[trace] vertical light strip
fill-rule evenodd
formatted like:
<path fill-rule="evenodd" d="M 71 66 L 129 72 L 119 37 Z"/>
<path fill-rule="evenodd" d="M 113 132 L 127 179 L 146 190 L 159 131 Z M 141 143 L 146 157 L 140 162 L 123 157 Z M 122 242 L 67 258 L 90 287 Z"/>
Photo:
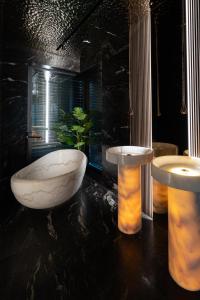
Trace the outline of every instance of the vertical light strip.
<path fill-rule="evenodd" d="M 45 131 L 46 129 L 45 134 L 45 143 L 49 143 L 49 97 L 50 99 L 49 94 L 49 83 L 50 75 L 50 71 L 45 71 L 45 79 L 46 83 L 45 94 Z"/>
<path fill-rule="evenodd" d="M 130 118 L 130 144 L 138 146 L 152 147 L 152 100 L 151 77 L 151 20 L 150 3 L 148 0 L 130 1 L 130 9 L 129 13 L 130 17 L 129 40 L 129 71 L 130 69 L 129 84 L 130 110 L 131 113 Z M 151 191 L 151 172 L 150 165 L 142 167 L 142 184 L 143 212 L 147 215 L 152 218 L 153 216 L 152 189 Z"/>
<path fill-rule="evenodd" d="M 190 90 L 188 87 L 190 80 L 191 74 L 191 70 L 189 62 L 188 57 L 190 57 L 190 49 L 189 45 L 190 35 L 188 30 L 190 21 L 189 16 L 190 16 L 189 7 L 187 1 L 188 0 L 184 0 L 186 1 L 186 5 L 185 10 L 186 14 L 185 18 L 186 16 L 186 54 L 187 72 L 187 98 L 188 116 L 188 143 L 189 155 L 191 155 L 190 135 L 191 129 L 191 125 L 189 121 L 189 116 L 191 116 L 191 108 L 189 104 L 190 94 Z"/>
<path fill-rule="evenodd" d="M 185 0 L 186 16 L 186 47 L 187 69 L 187 89 L 188 123 L 188 142 L 189 156 L 200 157 L 200 59 L 199 55 L 200 43 L 200 23 L 199 19 L 200 15 L 200 10 L 199 1 L 195 0 Z"/>

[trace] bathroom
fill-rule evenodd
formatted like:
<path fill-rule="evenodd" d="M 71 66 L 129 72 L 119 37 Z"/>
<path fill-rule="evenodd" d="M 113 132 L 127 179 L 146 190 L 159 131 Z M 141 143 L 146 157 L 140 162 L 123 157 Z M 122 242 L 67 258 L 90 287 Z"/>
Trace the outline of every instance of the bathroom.
<path fill-rule="evenodd" d="M 168 269 L 168 212 L 156 212 L 151 191 L 156 184 L 155 179 L 165 185 L 169 183 L 166 173 L 154 164 L 152 170 L 150 163 L 153 157 L 167 155 L 178 155 L 186 161 L 192 156 L 199 157 L 198 148 L 199 126 L 191 127 L 199 121 L 198 102 L 188 105 L 189 88 L 197 88 L 194 94 L 198 96 L 198 87 L 192 85 L 194 77 L 188 75 L 189 65 L 188 51 L 189 27 L 188 15 L 199 11 L 199 6 L 195 7 L 194 0 L 98 0 L 43 0 L 5 0 L 0 2 L 0 189 L 1 196 L 0 223 L 0 262 L 1 266 L 0 285 L 0 299 L 29 300 L 74 299 L 102 300 L 113 299 L 147 299 L 180 300 L 200 299 L 200 288 L 186 288 L 173 279 Z M 137 159 L 148 164 L 142 167 L 142 179 L 141 184 L 143 204 L 140 219 L 140 230 L 131 234 L 125 233 L 119 225 L 119 198 L 125 176 L 115 164 L 133 164 Z M 130 145 L 136 147 L 146 147 L 149 152 L 131 156 L 128 152 L 121 158 L 111 149 L 121 146 L 120 151 Z M 194 194 L 198 196 L 198 175 L 197 181 L 181 180 L 179 188 L 188 183 L 189 189 L 194 186 Z M 81 126 L 88 126 L 88 131 L 77 140 L 70 137 Z M 22 197 L 26 182 L 31 199 Z M 57 175 L 57 164 L 66 171 Z M 137 182 L 133 167 L 132 186 Z M 198 20 L 196 16 L 195 33 L 198 37 Z M 38 190 L 43 192 L 38 198 Z M 133 60 L 136 67 L 131 68 Z M 197 247 L 190 250 L 195 252 Z"/>

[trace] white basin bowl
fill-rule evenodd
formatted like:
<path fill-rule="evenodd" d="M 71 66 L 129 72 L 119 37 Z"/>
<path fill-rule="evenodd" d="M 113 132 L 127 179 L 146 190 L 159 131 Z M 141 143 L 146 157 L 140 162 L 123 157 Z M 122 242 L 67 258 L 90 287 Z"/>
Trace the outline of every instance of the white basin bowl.
<path fill-rule="evenodd" d="M 152 160 L 153 156 L 153 150 L 149 148 L 144 147 L 132 146 L 116 146 L 118 147 L 114 147 L 107 149 L 106 154 L 106 159 L 110 162 L 114 164 L 133 165 L 143 165 L 150 162 Z"/>
<path fill-rule="evenodd" d="M 152 164 L 152 175 L 154 179 L 161 183 L 174 188 L 189 191 L 196 192 L 200 192 L 200 158 L 195 158 L 184 156 L 176 156 L 170 155 L 172 156 L 163 156 L 153 159 Z"/>
<path fill-rule="evenodd" d="M 81 185 L 86 169 L 87 159 L 84 153 L 78 150 L 70 149 L 65 150 L 60 150 L 52 152 L 46 155 L 27 166 L 16 173 L 11 178 L 11 188 L 17 200 L 22 204 L 30 208 L 41 209 L 50 208 L 62 204 L 73 196 L 77 192 Z"/>

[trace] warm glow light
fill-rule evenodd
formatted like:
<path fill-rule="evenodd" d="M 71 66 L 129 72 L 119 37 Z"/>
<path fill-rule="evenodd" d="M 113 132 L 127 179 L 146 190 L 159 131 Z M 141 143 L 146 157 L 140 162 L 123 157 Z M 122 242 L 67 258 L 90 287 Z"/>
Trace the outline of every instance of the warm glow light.
<path fill-rule="evenodd" d="M 169 271 L 174 280 L 182 287 L 191 291 L 196 291 L 200 290 L 200 193 L 195 193 L 176 189 L 169 187 L 168 190 L 168 207 L 169 229 Z"/>
<path fill-rule="evenodd" d="M 154 178 L 153 183 L 153 209 L 155 213 L 160 213 L 158 214 L 165 213 L 166 213 L 168 209 L 168 186 L 164 185 L 160 183 L 156 180 Z"/>
<path fill-rule="evenodd" d="M 153 182 L 153 209 L 154 213 L 163 214 L 163 213 L 167 213 L 168 209 L 168 186 L 161 183 L 154 179 Z M 173 155 L 178 155 L 178 148 L 176 145 L 167 143 L 157 142 L 155 142 L 152 144 L 154 152 L 154 157 Z"/>
<path fill-rule="evenodd" d="M 127 234 L 133 234 L 138 232 L 141 228 L 141 167 L 139 166 L 134 167 L 125 165 L 119 165 L 118 168 L 118 226 L 120 231 Z"/>
<path fill-rule="evenodd" d="M 49 141 L 49 83 L 50 75 L 50 71 L 45 71 L 46 88 L 45 98 L 46 102 L 45 109 L 46 107 L 45 114 L 45 125 L 46 129 L 45 134 L 45 142 L 48 143 Z"/>
<path fill-rule="evenodd" d="M 172 173 L 173 173 L 185 176 L 199 176 L 200 174 L 200 170 L 190 169 L 192 168 L 181 166 L 183 167 L 178 167 L 166 169 L 169 171 Z"/>

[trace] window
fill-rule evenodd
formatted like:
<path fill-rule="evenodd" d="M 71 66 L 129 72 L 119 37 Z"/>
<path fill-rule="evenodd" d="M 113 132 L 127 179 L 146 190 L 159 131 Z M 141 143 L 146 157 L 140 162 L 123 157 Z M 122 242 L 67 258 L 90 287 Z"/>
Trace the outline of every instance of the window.
<path fill-rule="evenodd" d="M 31 131 L 32 138 L 28 140 L 31 145 L 31 154 L 33 160 L 51 151 L 61 148 L 61 144 L 57 140 L 54 130 L 54 126 L 59 120 L 60 109 L 62 109 L 66 112 L 70 112 L 74 106 L 83 106 L 83 88 L 82 81 L 76 79 L 76 74 L 70 74 L 48 69 L 32 69 L 32 84 L 31 107 Z"/>
<path fill-rule="evenodd" d="M 61 109 L 67 112 L 71 112 L 74 107 L 79 106 L 84 108 L 89 112 L 94 124 L 91 133 L 91 137 L 92 143 L 89 145 L 88 150 L 89 164 L 100 170 L 102 169 L 102 144 L 101 140 L 102 122 L 102 92 L 101 73 L 99 68 L 94 68 L 81 74 L 70 73 L 66 73 L 52 69 L 32 68 L 31 75 L 31 81 L 32 87 L 30 99 L 29 134 L 31 137 L 29 140 L 29 147 L 32 161 L 52 151 L 63 148 L 63 146 L 58 141 L 54 130 L 55 124 L 59 122 L 60 111 Z"/>

